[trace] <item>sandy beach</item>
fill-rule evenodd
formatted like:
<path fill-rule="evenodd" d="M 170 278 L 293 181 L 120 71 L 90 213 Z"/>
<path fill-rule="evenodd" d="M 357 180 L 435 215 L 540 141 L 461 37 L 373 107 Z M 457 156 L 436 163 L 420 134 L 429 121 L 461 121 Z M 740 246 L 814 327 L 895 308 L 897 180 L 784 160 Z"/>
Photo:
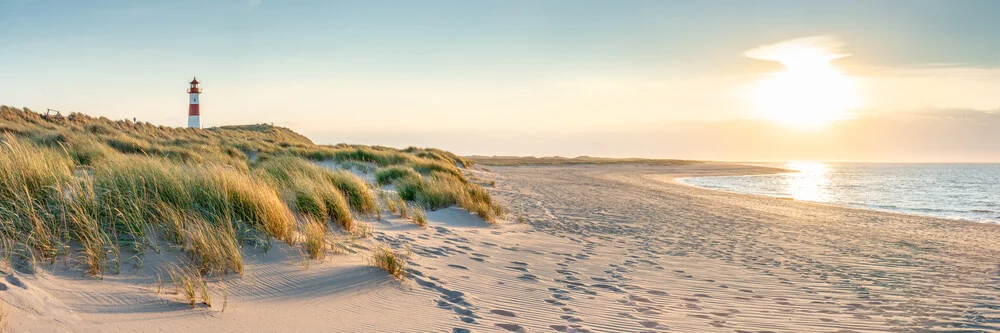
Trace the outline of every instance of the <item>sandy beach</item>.
<path fill-rule="evenodd" d="M 0 295 L 10 306 L 9 329 L 14 332 L 84 331 L 121 332 L 152 331 L 447 332 L 847 332 L 1000 331 L 1000 226 L 903 215 L 707 190 L 676 183 L 677 177 L 763 173 L 775 170 L 742 165 L 705 163 L 679 166 L 649 166 L 487 167 L 473 176 L 496 181 L 491 193 L 512 210 L 508 219 L 493 227 L 464 210 L 449 208 L 428 213 L 430 228 L 423 229 L 403 220 L 372 221 L 374 236 L 351 246 L 348 253 L 308 261 L 299 250 L 276 242 L 270 251 L 247 254 L 244 277 L 233 276 L 212 285 L 212 306 L 190 307 L 157 280 L 157 264 L 169 261 L 172 250 L 148 254 L 141 269 L 124 264 L 120 275 L 108 274 L 103 280 L 86 276 L 74 258 L 62 259 L 32 274 L 3 267 Z M 363 254 L 377 241 L 412 252 L 408 281 L 401 283 L 363 262 Z"/>

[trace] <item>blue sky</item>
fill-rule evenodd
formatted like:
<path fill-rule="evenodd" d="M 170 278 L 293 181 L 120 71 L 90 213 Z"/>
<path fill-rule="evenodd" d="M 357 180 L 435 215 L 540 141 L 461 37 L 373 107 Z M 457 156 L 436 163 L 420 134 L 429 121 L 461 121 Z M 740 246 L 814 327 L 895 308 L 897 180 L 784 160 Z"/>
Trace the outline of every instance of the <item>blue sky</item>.
<path fill-rule="evenodd" d="M 780 69 L 778 64 L 747 59 L 742 53 L 758 45 L 806 36 L 834 35 L 843 40 L 852 56 L 841 61 L 844 67 L 880 83 L 920 74 L 926 80 L 944 75 L 964 85 L 971 70 L 975 87 L 986 89 L 1000 63 L 999 1 L 350 1 L 58 1 L 0 0 L 0 104 L 73 110 L 116 118 L 138 118 L 168 125 L 183 126 L 186 107 L 185 84 L 195 74 L 204 82 L 204 125 L 269 121 L 299 129 L 322 141 L 362 140 L 380 144 L 378 132 L 419 132 L 433 126 L 456 132 L 488 122 L 500 130 L 533 132 L 616 130 L 676 121 L 741 120 L 749 115 L 723 86 L 742 78 Z M 933 89 L 923 85 L 910 91 L 879 92 L 871 109 L 971 108 L 988 110 L 994 99 L 971 100 L 954 92 L 914 105 L 901 96 Z M 394 121 L 363 121 L 377 115 Z M 593 100 L 574 102 L 581 95 L 593 96 Z M 684 89 L 697 89 L 695 100 Z M 467 153 L 490 153 L 461 148 Z"/>

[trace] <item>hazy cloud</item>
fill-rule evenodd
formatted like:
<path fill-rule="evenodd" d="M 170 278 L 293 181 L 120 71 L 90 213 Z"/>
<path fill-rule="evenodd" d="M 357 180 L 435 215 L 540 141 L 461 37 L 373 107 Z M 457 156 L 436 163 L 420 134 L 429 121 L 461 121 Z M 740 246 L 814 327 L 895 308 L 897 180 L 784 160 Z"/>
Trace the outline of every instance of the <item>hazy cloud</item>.
<path fill-rule="evenodd" d="M 835 35 L 821 35 L 815 36 L 792 39 L 771 44 L 761 45 L 745 52 L 744 55 L 749 58 L 753 59 L 779 62 L 787 65 L 790 60 L 807 58 L 807 59 L 826 62 L 832 60 L 848 56 L 850 55 L 842 52 L 842 48 L 847 44 Z"/>

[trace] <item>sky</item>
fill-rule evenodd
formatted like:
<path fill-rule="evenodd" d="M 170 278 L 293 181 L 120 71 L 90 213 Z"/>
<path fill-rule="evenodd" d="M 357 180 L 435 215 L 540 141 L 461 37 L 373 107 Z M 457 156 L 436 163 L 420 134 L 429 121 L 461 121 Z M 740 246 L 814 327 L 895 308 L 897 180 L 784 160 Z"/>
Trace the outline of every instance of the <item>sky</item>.
<path fill-rule="evenodd" d="M 46 108 L 173 126 L 187 125 L 187 83 L 195 75 L 202 83 L 202 126 L 267 123 L 289 127 L 319 142 L 439 147 L 467 155 L 605 156 L 755 161 L 1000 162 L 1000 26 L 997 22 L 1000 2 L 994 1 L 593 1 L 279 1 L 268 0 L 168 1 L 70 1 L 0 0 L 0 103 L 44 112 Z M 762 82 L 792 70 L 786 62 L 757 55 L 751 50 L 804 39 L 838 55 L 824 69 L 850 84 L 852 102 L 842 117 L 813 127 L 790 126 L 781 120 L 839 107 L 847 95 L 831 93 L 827 84 L 779 85 L 766 94 L 758 91 Z M 761 105 L 783 105 L 779 116 L 762 111 Z"/>

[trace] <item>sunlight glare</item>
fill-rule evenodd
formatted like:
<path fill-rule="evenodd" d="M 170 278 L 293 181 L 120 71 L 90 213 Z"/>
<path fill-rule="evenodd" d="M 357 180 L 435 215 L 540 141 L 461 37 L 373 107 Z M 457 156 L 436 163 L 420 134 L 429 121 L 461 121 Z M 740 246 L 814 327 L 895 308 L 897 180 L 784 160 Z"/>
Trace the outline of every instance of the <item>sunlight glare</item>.
<path fill-rule="evenodd" d="M 756 59 L 780 62 L 786 69 L 772 74 L 757 82 L 752 93 L 752 98 L 760 115 L 773 121 L 797 127 L 815 127 L 825 125 L 848 116 L 848 112 L 859 106 L 859 100 L 853 79 L 832 66 L 829 62 L 847 55 L 835 54 L 827 47 L 818 42 L 827 40 L 812 38 L 804 38 L 761 47 L 747 52 L 747 56 Z"/>
<path fill-rule="evenodd" d="M 814 162 L 793 162 L 785 165 L 784 168 L 800 172 L 784 174 L 785 190 L 796 200 L 819 202 L 829 202 L 829 194 L 828 187 L 830 183 L 829 177 L 830 167 L 826 164 Z"/>

